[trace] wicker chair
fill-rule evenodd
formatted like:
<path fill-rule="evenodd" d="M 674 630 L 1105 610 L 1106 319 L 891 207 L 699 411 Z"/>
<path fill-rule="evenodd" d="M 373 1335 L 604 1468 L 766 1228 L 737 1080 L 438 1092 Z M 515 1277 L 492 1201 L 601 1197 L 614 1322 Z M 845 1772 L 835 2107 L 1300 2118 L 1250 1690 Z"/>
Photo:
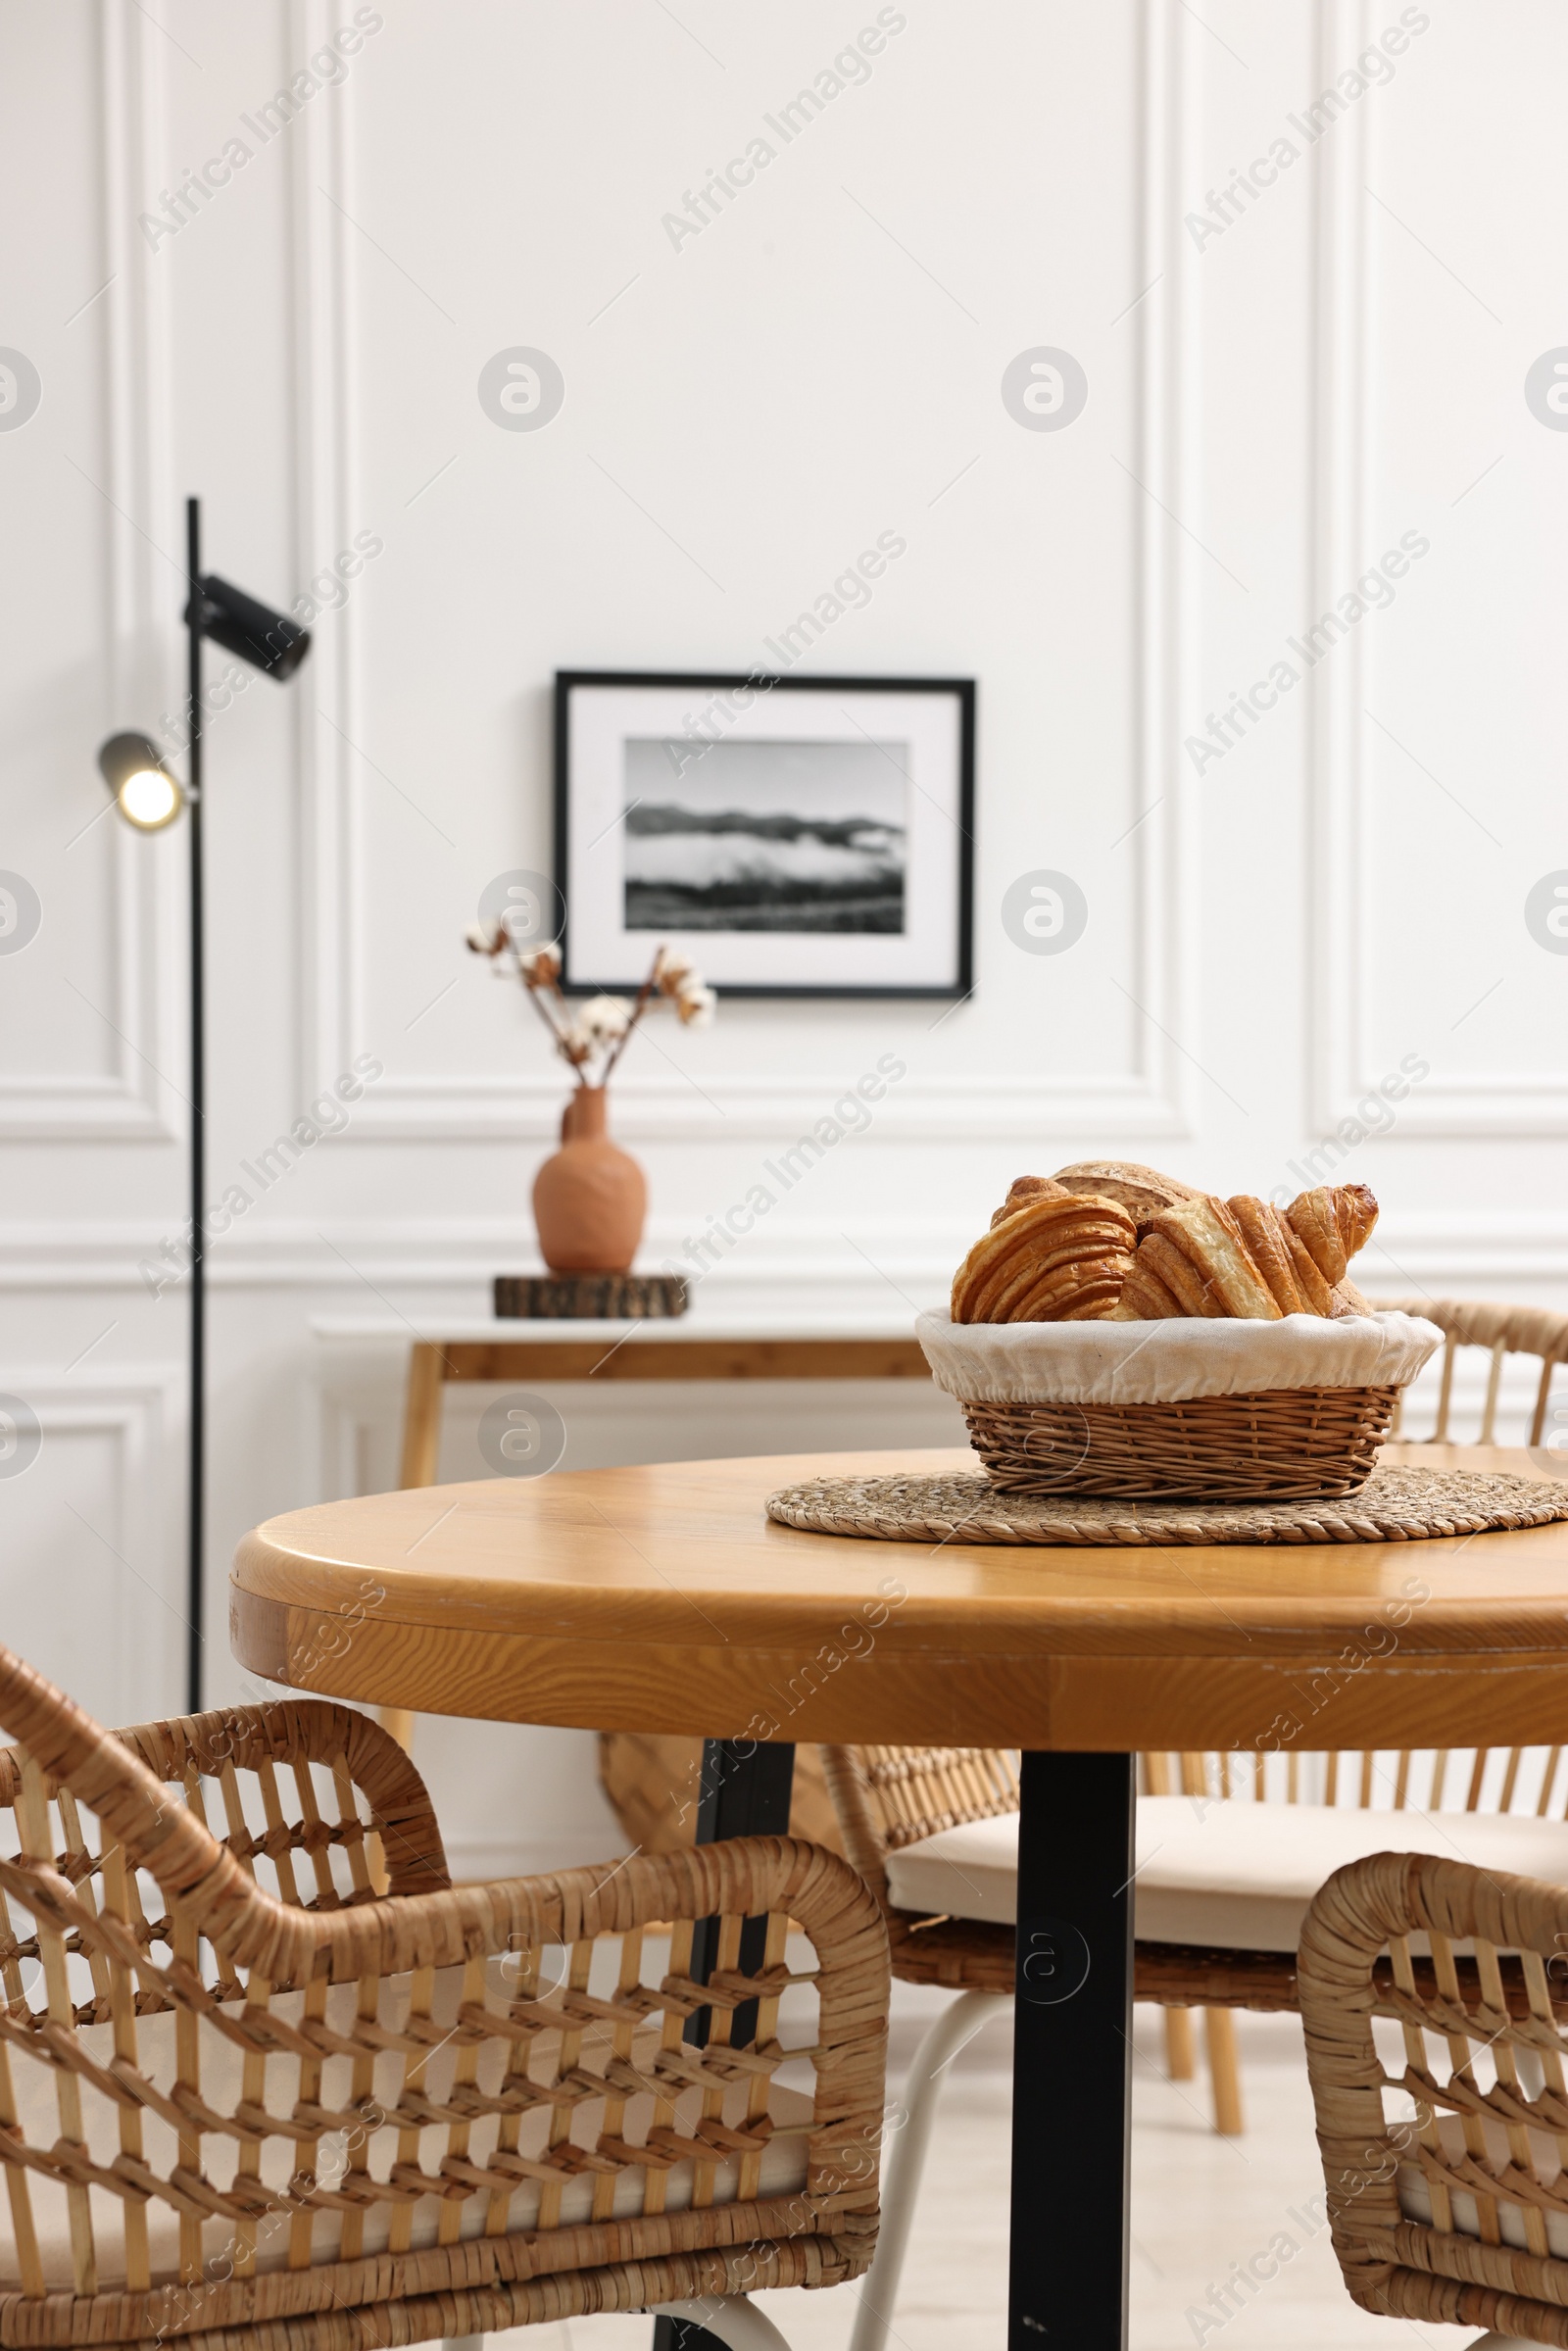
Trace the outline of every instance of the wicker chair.
<path fill-rule="evenodd" d="M 1366 2310 L 1411 2320 L 1482 2326 L 1494 2350 L 1519 2340 L 1568 2347 L 1568 2101 L 1563 2063 L 1568 2028 L 1568 1988 L 1562 1982 L 1568 1942 L 1568 1891 L 1434 1856 L 1377 1854 L 1337 1873 L 1311 1903 L 1298 1950 L 1300 2009 L 1335 2248 L 1351 2297 Z M 1373 2021 L 1389 2018 L 1380 2051 Z"/>
<path fill-rule="evenodd" d="M 1463 1812 L 1442 1811 L 1447 1755 L 1146 1755 L 1142 1757 L 1136 1890 L 1135 1996 L 1178 2012 L 1204 2010 L 1218 2129 L 1242 2129 L 1233 2010 L 1292 2010 L 1298 2005 L 1296 1946 L 1314 1892 L 1341 1865 L 1393 1844 L 1444 1853 L 1461 1845 L 1490 1867 L 1568 1884 L 1568 1821 L 1546 1818 L 1562 1749 L 1547 1751 L 1538 1803 L 1529 1813 L 1508 1810 L 1525 1788 L 1523 1748 L 1498 1757 L 1502 1787 L 1495 1810 L 1480 1809 L 1489 1753 L 1476 1754 Z M 1012 1757 L 1003 1751 L 822 1747 L 849 1857 L 877 1893 L 887 1915 L 894 1975 L 951 1986 L 956 1993 L 916 2051 L 902 2097 L 908 2120 L 889 2154 L 878 2254 L 860 2293 L 852 2351 L 881 2351 L 892 2317 L 938 2096 L 952 2056 L 1011 1997 L 1014 1962 L 1017 1784 Z M 1173 2052 L 1172 2076 L 1182 2078 L 1180 2041 Z"/>
<path fill-rule="evenodd" d="M 0 2236 L 0 2346 L 116 2344 L 192 2337 L 206 2351 L 352 2351 L 607 2311 L 661 2309 L 697 2321 L 741 2351 L 782 2338 L 743 2297 L 754 2287 L 833 2284 L 864 2271 L 875 2239 L 888 1985 L 885 1928 L 871 1894 L 840 1859 L 790 1838 L 751 1838 L 616 1866 L 453 1888 L 426 1790 L 407 1757 L 368 1716 L 316 1700 L 244 1707 L 110 1735 L 7 1651 L 0 1650 L 0 1723 L 21 1744 L 0 1754 L 0 2144 L 11 2229 Z M 785 1954 L 792 1920 L 815 1951 L 808 1972 Z M 805 2046 L 781 2047 L 777 2020 L 785 1996 Z M 373 1841 L 384 1849 L 389 1894 L 372 1892 Z M 693 1962 L 694 1923 L 703 1919 L 714 1963 Z"/>

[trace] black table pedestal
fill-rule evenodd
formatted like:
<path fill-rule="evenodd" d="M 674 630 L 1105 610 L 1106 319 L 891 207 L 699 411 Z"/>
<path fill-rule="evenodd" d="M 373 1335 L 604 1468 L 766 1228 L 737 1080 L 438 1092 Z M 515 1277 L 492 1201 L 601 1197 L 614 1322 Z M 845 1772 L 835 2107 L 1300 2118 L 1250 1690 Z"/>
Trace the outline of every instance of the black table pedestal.
<path fill-rule="evenodd" d="M 704 1741 L 695 1842 L 702 1844 L 747 1836 L 788 1834 L 795 1756 L 794 1744 L 762 1744 L 753 1741 Z M 654 2351 L 727 2351 L 718 2338 L 692 2322 L 661 2317 L 655 2321 Z M 710 1918 L 698 1923 L 693 1941 L 692 1978 L 706 1984 L 716 1958 L 718 1920 Z M 743 1924 L 738 1957 L 741 1970 L 760 1967 L 765 1956 L 766 1921 L 759 1918 Z M 737 2009 L 732 2022 L 731 2045 L 744 2047 L 755 2034 L 757 2012 L 754 2005 Z M 707 2042 L 710 2011 L 702 2011 L 687 2021 L 684 2038 L 697 2046 Z"/>
<path fill-rule="evenodd" d="M 1126 2351 L 1135 1803 L 1135 1758 L 1128 1754 L 1026 1752 L 1022 1759 L 1007 2351 Z M 794 1747 L 710 1740 L 704 1746 L 697 1842 L 746 1835 L 788 1833 Z M 724 2351 L 715 2337 L 689 2321 L 657 2320 L 654 2351 Z M 704 1980 L 715 1959 L 717 1921 L 704 1921 L 694 1936 L 693 1975 Z M 743 1930 L 742 1965 L 760 1964 L 766 1924 L 757 1920 Z M 688 2038 L 707 2039 L 705 2013 L 689 2021 Z"/>
<path fill-rule="evenodd" d="M 1135 1802 L 1135 1758 L 1130 1754 L 1025 1752 L 1021 1762 L 1008 2351 L 1126 2351 Z"/>

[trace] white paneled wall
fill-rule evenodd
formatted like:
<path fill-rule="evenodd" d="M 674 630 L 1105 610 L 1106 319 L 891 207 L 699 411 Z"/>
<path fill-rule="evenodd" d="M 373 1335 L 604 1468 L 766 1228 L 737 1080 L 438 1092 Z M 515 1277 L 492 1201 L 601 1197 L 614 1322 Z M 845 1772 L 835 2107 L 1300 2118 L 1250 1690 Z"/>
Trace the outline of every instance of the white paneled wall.
<path fill-rule="evenodd" d="M 311 1317 L 380 1314 L 425 1331 L 483 1310 L 491 1273 L 533 1263 L 526 1196 L 562 1095 L 524 1009 L 463 952 L 462 933 L 492 874 L 549 862 L 549 682 L 556 666 L 745 667 L 884 528 L 908 552 L 806 658 L 813 674 L 973 674 L 979 682 L 977 991 L 965 1005 L 728 1004 L 709 1035 L 658 1033 L 632 1051 L 613 1115 L 651 1174 L 650 1263 L 668 1258 L 883 1053 L 906 1065 L 867 1131 L 833 1152 L 711 1276 L 698 1310 L 896 1312 L 932 1299 L 1008 1179 L 1108 1147 L 1225 1189 L 1289 1190 L 1327 1165 L 1372 1182 L 1387 1205 L 1367 1286 L 1568 1299 L 1568 964 L 1526 929 L 1526 895 L 1568 858 L 1561 809 L 1568 441 L 1525 403 L 1526 371 L 1568 337 L 1555 149 L 1568 70 L 1568 24 L 1544 1 L 1204 0 L 927 1 L 759 11 L 725 0 L 324 5 L 324 0 L 62 0 L 0 8 L 7 220 L 0 342 L 38 370 L 38 412 L 0 433 L 5 642 L 1 863 L 38 894 L 38 935 L 0 958 L 0 1381 L 43 1425 L 38 1461 L 0 1485 L 0 1631 L 103 1712 L 125 1720 L 178 1703 L 184 1295 L 137 1273 L 184 1217 L 183 833 L 133 840 L 105 812 L 94 749 L 119 725 L 177 736 L 183 495 L 204 497 L 209 565 L 277 603 L 322 602 L 310 661 L 286 689 L 256 677 L 210 719 L 212 1198 L 360 1055 L 383 1067 L 348 1125 L 248 1206 L 213 1252 L 212 1691 L 234 1695 L 220 1592 L 234 1540 L 263 1514 L 391 1477 L 397 1348 L 323 1346 Z M 626 1392 L 563 1401 L 578 1459 L 943 1439 L 953 1424 L 935 1396 Z M 424 1744 L 464 1862 L 609 1847 L 586 1736 L 442 1725 Z M 1091 392 L 1070 429 L 1023 432 L 999 397 L 1008 361 L 1039 343 L 1072 351 Z M 1008 883 L 1041 866 L 1072 874 L 1091 913 L 1070 954 L 1028 955 L 998 920 Z M 499 432 L 475 396 L 482 366 L 517 343 L 550 352 L 567 394 L 546 430 Z M 664 218 L 759 134 L 774 158 L 700 234 L 673 238 Z M 787 143 L 763 127 L 802 87 L 846 83 Z M 477 1469 L 470 1396 L 454 1405 L 444 1475 Z M 867 73 L 831 64 L 869 23 L 886 33 Z M 208 197 L 173 228 L 169 198 L 215 158 Z M 347 586 L 311 592 L 341 552 L 374 547 Z M 319 63 L 338 25 L 363 35 L 348 58 Z"/>

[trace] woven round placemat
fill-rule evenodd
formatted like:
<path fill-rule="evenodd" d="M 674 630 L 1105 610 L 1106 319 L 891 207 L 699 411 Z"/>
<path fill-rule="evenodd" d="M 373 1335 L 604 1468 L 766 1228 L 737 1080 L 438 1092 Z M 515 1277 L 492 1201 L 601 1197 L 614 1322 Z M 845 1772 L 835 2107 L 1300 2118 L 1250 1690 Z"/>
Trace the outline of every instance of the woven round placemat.
<path fill-rule="evenodd" d="M 778 1491 L 766 1502 L 771 1519 L 802 1530 L 885 1541 L 1047 1545 L 1298 1544 L 1419 1540 L 1538 1526 L 1568 1518 L 1568 1484 L 1536 1482 L 1511 1474 L 1408 1466 L 1377 1467 L 1352 1496 L 1310 1500 L 1208 1503 L 1020 1495 L 1000 1491 L 982 1476 L 824 1478 Z"/>

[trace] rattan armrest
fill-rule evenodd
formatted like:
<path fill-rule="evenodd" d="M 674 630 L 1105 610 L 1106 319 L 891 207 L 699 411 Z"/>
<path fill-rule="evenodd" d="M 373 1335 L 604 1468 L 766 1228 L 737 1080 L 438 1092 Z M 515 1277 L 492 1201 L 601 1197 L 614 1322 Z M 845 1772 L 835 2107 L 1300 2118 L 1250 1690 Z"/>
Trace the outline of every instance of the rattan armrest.
<path fill-rule="evenodd" d="M 412 1895 L 445 1889 L 451 1882 L 438 1824 L 426 1787 L 410 1757 L 373 1718 L 344 1705 L 321 1699 L 291 1699 L 223 1708 L 119 1729 L 112 1734 L 164 1785 L 187 1785 L 191 1775 L 220 1780 L 224 1770 L 257 1771 L 268 1765 L 318 1764 L 343 1770 L 368 1801 L 372 1817 L 367 1826 L 381 1837 L 391 1894 Z M 17 1750 L 0 1749 L 0 1805 L 14 1804 L 20 1781 Z"/>
<path fill-rule="evenodd" d="M 424 1875 L 433 1875 L 428 1845 L 440 1843 L 427 1794 L 411 1762 L 380 1728 L 351 1710 L 309 1701 L 228 1710 L 111 1735 L 24 1663 L 0 1649 L 0 1716 L 47 1777 L 92 1808 L 175 1903 L 193 1910 L 203 1935 L 232 1963 L 258 1970 L 274 1985 L 448 1965 L 541 1939 L 575 1940 L 657 1921 L 693 1920 L 725 1912 L 756 1917 L 779 1910 L 886 1964 L 887 1934 L 875 1896 L 856 1872 L 826 1850 L 788 1839 L 747 1839 L 662 1856 L 635 1856 L 618 1865 L 454 1887 L 445 1882 L 426 1892 L 398 1892 L 329 1910 L 295 1908 L 268 1894 L 190 1805 L 169 1803 L 164 1787 L 189 1770 L 218 1776 L 246 1760 L 316 1751 L 342 1737 L 344 1758 L 404 1807 L 423 1830 Z M 20 1775 L 13 1752 L 3 1762 L 14 1800 Z"/>
<path fill-rule="evenodd" d="M 1298 1985 L 1335 2248 L 1351 2297 L 1374 2312 L 1476 2327 L 1568 2347 L 1568 2181 L 1560 2161 L 1568 2113 L 1563 2068 L 1568 2003 L 1547 1971 L 1568 1949 L 1568 1890 L 1426 1854 L 1376 1854 L 1337 1872 L 1314 1897 L 1301 1933 Z M 1403 2040 L 1403 2066 L 1374 2043 L 1373 2016 L 1398 2019 Z M 1389 2119 L 1386 2091 L 1414 2102 L 1414 2120 Z M 1430 1959 L 1410 1950 L 1415 1935 L 1430 1939 Z M 1457 1958 L 1458 1943 L 1472 1944 L 1474 1958 Z"/>
<path fill-rule="evenodd" d="M 854 1869 L 825 1849 L 791 1838 L 753 1837 L 536 1876 L 457 1886 L 441 1893 L 357 1906 L 327 1915 L 291 1913 L 276 1905 L 227 1929 L 223 1947 L 275 1982 L 304 1980 L 316 1966 L 335 1982 L 416 1967 L 440 1967 L 546 1942 L 573 1942 L 661 1923 L 672 1925 L 725 1914 L 746 1917 L 786 1914 L 805 1930 L 823 1956 L 885 2005 L 889 1938 L 880 1907 Z"/>

